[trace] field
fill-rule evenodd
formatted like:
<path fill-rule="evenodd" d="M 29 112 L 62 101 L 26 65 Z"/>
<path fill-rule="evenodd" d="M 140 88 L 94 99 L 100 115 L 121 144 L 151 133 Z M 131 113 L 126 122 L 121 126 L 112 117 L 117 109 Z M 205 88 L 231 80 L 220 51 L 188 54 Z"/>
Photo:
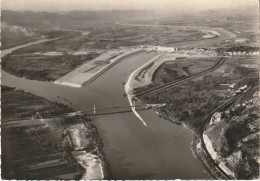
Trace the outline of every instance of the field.
<path fill-rule="evenodd" d="M 227 168 L 233 172 L 236 178 L 243 179 L 255 179 L 259 177 L 258 173 L 259 163 L 257 158 L 259 157 L 259 108 L 259 100 L 258 96 L 259 86 L 259 56 L 241 56 L 237 57 L 229 57 L 220 68 L 212 72 L 155 94 L 144 95 L 137 98 L 148 104 L 167 104 L 165 106 L 154 109 L 159 112 L 160 116 L 175 123 L 177 122 L 182 123 L 189 127 L 198 138 L 203 127 L 205 119 L 209 114 L 219 106 L 241 92 L 240 89 L 245 86 L 252 89 L 229 107 L 223 111 L 220 122 L 211 123 L 206 130 L 206 133 L 213 146 L 211 154 L 216 155 L 212 152 L 217 152 L 218 157 L 214 161 L 225 164 Z M 198 66 L 194 66 L 194 59 L 189 63 L 183 59 L 174 65 L 162 65 L 155 75 L 154 83 L 145 87 L 136 89 L 135 92 L 141 92 L 147 88 L 156 87 L 165 83 L 190 75 L 187 70 L 184 72 L 183 67 L 189 67 L 189 72 L 194 72 L 198 71 Z M 212 163 L 208 162 L 208 158 L 201 149 L 197 148 L 198 143 L 194 143 L 194 149 L 197 155 L 212 168 L 212 172 L 216 172 Z M 202 61 L 197 64 L 205 65 L 206 61 Z M 215 61 L 210 61 L 209 65 Z"/>
<path fill-rule="evenodd" d="M 85 116 L 79 112 L 75 112 L 66 106 L 59 104 L 50 102 L 44 99 L 22 91 L 7 87 L 2 87 L 2 152 L 4 156 L 2 159 L 2 178 L 7 179 L 80 179 L 85 172 L 83 168 L 78 164 L 72 154 L 78 147 L 73 143 L 79 143 L 72 138 L 74 132 L 81 132 L 80 142 L 81 150 L 97 156 L 102 162 L 102 167 L 103 165 L 106 178 L 109 174 L 107 162 L 104 157 L 102 143 L 98 135 L 97 130 Z"/>
<path fill-rule="evenodd" d="M 191 30 L 186 32 L 177 29 L 163 30 L 167 28 L 131 27 L 120 25 L 114 25 L 113 28 L 103 29 L 98 29 L 86 35 L 82 35 L 75 31 L 67 32 L 63 37 L 56 40 L 35 45 L 19 49 L 8 55 L 3 57 L 2 64 L 3 62 L 2 68 L 6 71 L 12 74 L 20 77 L 24 77 L 29 79 L 53 81 L 71 71 L 86 62 L 95 58 L 103 52 L 109 50 L 114 50 L 123 47 L 145 45 L 162 45 L 166 46 L 173 41 L 166 38 L 174 35 L 174 42 L 183 42 L 189 33 L 192 37 L 196 37 Z M 52 36 L 53 39 L 55 36 Z"/>
<path fill-rule="evenodd" d="M 142 70 L 136 73 L 133 85 L 134 93 L 137 93 L 162 86 L 168 83 L 180 80 L 184 81 L 160 92 L 136 97 L 146 104 L 158 104 L 166 106 L 152 107 L 158 112 L 160 116 L 177 124 L 184 124 L 194 133 L 195 137 L 200 138 L 200 134 L 205 132 L 213 148 L 211 154 L 216 152 L 218 156 L 215 162 L 223 162 L 233 171 L 235 176 L 240 179 L 255 179 L 259 173 L 259 99 L 255 98 L 259 95 L 259 56 L 242 55 L 241 51 L 259 53 L 259 16 L 248 12 L 240 14 L 236 12 L 210 10 L 182 16 L 160 17 L 150 11 L 75 11 L 63 13 L 33 12 L 28 11 L 22 12 L 2 11 L 2 50 L 38 40 L 49 39 L 54 40 L 18 49 L 3 57 L 1 66 L 6 72 L 19 77 L 43 81 L 55 81 L 84 64 L 81 68 L 77 69 L 72 81 L 79 81 L 81 86 L 85 79 L 90 77 L 120 56 L 122 52 L 132 49 L 139 50 L 162 47 L 173 47 L 179 49 L 172 52 L 164 53 L 163 58 L 146 65 Z M 57 104 L 13 88 L 2 87 L 2 151 L 3 155 L 2 159 L 3 179 L 71 179 L 90 178 L 89 172 L 85 172 L 85 168 L 96 168 L 97 179 L 103 179 L 100 168 L 105 168 L 105 178 L 109 177 L 108 164 L 104 158 L 102 142 L 98 136 L 97 130 L 81 112 L 76 112 L 64 105 Z M 195 139 L 193 150 L 203 161 L 209 158 L 199 145 L 201 139 Z M 225 61 L 220 67 L 195 78 L 184 80 L 189 77 L 212 67 L 219 60 Z M 214 110 L 219 106 L 237 96 L 243 95 L 238 99 L 219 113 Z M 206 118 L 215 112 L 214 116 L 221 115 L 218 122 L 213 122 L 214 115 L 208 127 L 202 131 Z M 226 55 L 231 52 L 240 52 L 240 56 L 216 57 Z M 209 168 L 214 167 L 211 162 Z M 248 88 L 249 92 L 244 91 Z"/>
<path fill-rule="evenodd" d="M 175 58 L 177 59 L 172 62 L 166 62 L 163 64 L 161 66 L 155 73 L 153 77 L 153 82 L 156 84 L 163 84 L 189 76 L 193 75 L 200 72 L 208 69 L 213 66 L 216 62 L 217 58 L 198 58 L 194 59 L 186 58 Z"/>
<path fill-rule="evenodd" d="M 87 62 L 95 58 L 101 54 L 94 52 L 89 52 L 85 54 L 79 55 L 75 55 L 69 54 L 65 52 L 48 52 L 44 54 L 38 54 L 34 53 L 16 53 L 10 54 L 6 56 L 2 59 L 2 68 L 9 73 L 20 77 L 24 77 L 28 79 L 32 79 L 44 81 L 53 81 L 73 70 L 82 64 Z"/>
<path fill-rule="evenodd" d="M 168 119 L 185 123 L 196 133 L 200 130 L 202 118 L 213 110 L 219 105 L 233 96 L 233 95 L 238 88 L 246 84 L 249 86 L 253 86 L 258 84 L 258 78 L 259 74 L 257 68 L 247 68 L 242 64 L 251 64 L 258 65 L 258 57 L 229 57 L 226 61 L 220 68 L 210 73 L 205 75 L 168 89 L 157 94 L 145 95 L 140 97 L 140 99 L 149 104 L 161 104 L 166 103 L 167 106 L 158 108 L 158 110 L 162 116 Z M 178 74 L 172 77 L 171 70 L 169 75 L 165 73 L 164 77 L 168 77 L 169 81 L 177 80 Z M 140 92 L 148 88 L 143 86 L 142 88 L 136 89 L 135 92 Z M 159 86 L 159 83 L 153 83 L 147 87 Z M 190 72 L 196 71 L 197 67 L 190 67 Z M 235 87 L 231 88 L 229 86 L 235 83 Z M 158 72 L 162 71 L 163 67 L 161 67 Z M 178 72 L 182 72 L 182 66 Z M 245 58 L 248 61 L 244 61 Z M 205 62 L 202 62 L 203 65 Z"/>
<path fill-rule="evenodd" d="M 26 47 L 16 50 L 2 59 L 2 69 L 9 73 L 21 77 L 44 81 L 53 81 L 73 70 L 79 66 L 93 59 L 106 51 L 113 50 L 117 50 L 123 47 L 154 45 L 169 46 L 175 43 L 202 39 L 206 33 L 189 27 L 172 27 L 164 26 L 160 27 L 132 26 L 123 23 L 127 22 L 130 16 L 126 16 L 124 12 L 113 12 L 120 14 L 124 17 L 117 22 L 113 13 L 103 12 L 101 13 L 108 13 L 108 17 L 102 16 L 93 12 L 75 12 L 62 15 L 53 13 L 53 20 L 49 20 L 49 14 L 28 12 L 19 13 L 8 11 L 3 11 L 3 15 L 2 19 L 4 26 L 2 33 L 3 39 L 2 45 L 3 49 L 9 48 L 24 43 L 40 39 L 44 39 L 56 38 L 56 40 L 51 41 L 31 46 Z M 39 23 L 39 20 L 42 20 L 43 24 Z"/>
<path fill-rule="evenodd" d="M 37 39 L 41 39 L 41 34 L 33 29 L 29 28 L 24 28 L 19 26 L 9 25 L 5 23 L 2 23 L 1 28 L 1 32 L 3 36 L 1 38 L 1 44 L 3 48 L 3 49 L 15 46 L 29 42 L 37 40 Z"/>

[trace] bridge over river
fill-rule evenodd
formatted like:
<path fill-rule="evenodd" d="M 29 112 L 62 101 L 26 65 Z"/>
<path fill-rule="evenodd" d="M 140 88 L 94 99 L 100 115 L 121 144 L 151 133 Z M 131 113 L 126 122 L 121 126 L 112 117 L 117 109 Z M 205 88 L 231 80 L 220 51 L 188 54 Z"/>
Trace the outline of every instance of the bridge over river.
<path fill-rule="evenodd" d="M 204 170 L 202 163 L 193 156 L 190 145 L 193 137 L 192 133 L 181 125 L 174 124 L 161 118 L 152 110 L 143 110 L 143 108 L 136 106 L 141 116 L 146 122 L 148 126 L 146 128 L 130 110 L 131 108 L 127 99 L 124 95 L 125 93 L 122 84 L 132 72 L 154 57 L 158 55 L 157 52 L 151 52 L 145 53 L 141 52 L 125 58 L 107 71 L 105 73 L 90 84 L 81 88 L 76 88 L 57 85 L 51 82 L 44 82 L 29 80 L 23 78 L 19 78 L 2 71 L 2 84 L 11 87 L 15 87 L 52 101 L 70 105 L 76 111 L 81 111 L 90 116 L 94 116 L 93 105 L 102 105 L 102 107 L 96 106 L 96 118 L 93 122 L 97 127 L 104 144 L 104 151 L 108 160 L 111 165 L 112 172 L 115 179 L 209 179 Z M 193 44 L 197 46 L 204 43 L 200 41 Z M 209 41 L 205 40 L 207 44 L 214 40 Z M 223 38 L 222 35 L 221 40 L 229 38 Z"/>

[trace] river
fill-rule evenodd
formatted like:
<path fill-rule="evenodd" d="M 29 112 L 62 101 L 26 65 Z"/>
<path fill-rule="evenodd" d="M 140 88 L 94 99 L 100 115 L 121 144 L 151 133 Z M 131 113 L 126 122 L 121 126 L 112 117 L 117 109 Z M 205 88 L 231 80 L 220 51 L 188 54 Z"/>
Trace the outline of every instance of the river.
<path fill-rule="evenodd" d="M 111 167 L 113 175 L 116 179 L 209 179 L 205 173 L 202 165 L 199 160 L 195 159 L 191 151 L 192 133 L 181 125 L 176 125 L 168 121 L 161 118 L 151 110 L 141 111 L 140 114 L 149 127 L 145 127 L 142 123 L 132 112 L 92 117 L 94 123 L 97 127 L 104 144 L 104 150 Z M 86 112 L 93 109 L 95 103 L 96 109 L 113 107 L 130 106 L 127 98 L 123 96 L 124 90 L 122 83 L 126 82 L 130 73 L 157 55 L 156 51 L 148 53 L 140 53 L 127 57 L 102 75 L 93 82 L 85 87 L 81 88 L 75 88 L 58 85 L 51 82 L 44 82 L 29 80 L 23 78 L 19 78 L 2 71 L 2 84 L 4 85 L 16 87 L 45 98 L 51 101 L 56 101 L 61 103 L 70 104 L 75 110 L 79 110 Z"/>
<path fill-rule="evenodd" d="M 15 50 L 29 46 L 38 44 L 50 41 L 56 40 L 58 38 L 53 38 L 55 39 L 43 39 L 32 42 L 17 46 L 12 48 L 6 49 L 1 51 L 1 58 L 10 53 L 14 51 Z"/>

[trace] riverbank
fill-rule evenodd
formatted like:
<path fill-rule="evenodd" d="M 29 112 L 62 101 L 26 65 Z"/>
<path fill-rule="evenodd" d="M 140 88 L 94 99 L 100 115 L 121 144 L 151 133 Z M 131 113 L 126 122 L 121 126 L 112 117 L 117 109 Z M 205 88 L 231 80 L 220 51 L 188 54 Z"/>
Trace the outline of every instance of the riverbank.
<path fill-rule="evenodd" d="M 1 109 L 2 121 L 2 179 L 67 179 L 71 180 L 80 179 L 102 179 L 111 178 L 111 173 L 109 164 L 106 159 L 103 150 L 104 146 L 96 128 L 91 122 L 83 113 L 74 111 L 67 106 L 60 104 L 51 102 L 47 100 L 29 93 L 13 88 L 2 86 L 2 105 Z M 83 162 L 80 158 L 84 158 Z"/>
<path fill-rule="evenodd" d="M 22 44 L 17 46 L 5 49 L 1 51 L 1 58 L 2 58 L 8 54 L 9 54 L 18 49 L 23 48 L 29 46 L 35 45 L 46 42 L 57 40 L 57 38 L 52 38 L 54 39 L 44 39 L 33 41 L 34 42 L 24 43 Z"/>
<path fill-rule="evenodd" d="M 180 122 L 191 131 L 193 132 L 194 137 L 192 145 L 193 154 L 201 161 L 212 178 L 224 179 L 233 178 L 251 179 L 256 177 L 251 177 L 252 173 L 257 173 L 257 171 L 249 172 L 250 168 L 254 171 L 258 163 L 252 158 L 257 158 L 249 151 L 247 154 L 245 150 L 252 150 L 251 139 L 244 145 L 240 143 L 246 142 L 241 139 L 248 134 L 251 134 L 249 130 L 257 131 L 255 127 L 256 123 L 249 122 L 254 116 L 248 116 L 248 119 L 240 115 L 235 117 L 233 112 L 229 110 L 222 115 L 226 115 L 232 112 L 233 120 L 226 120 L 212 133 L 210 138 L 201 137 L 202 129 L 205 124 L 205 117 L 221 105 L 226 105 L 227 101 L 234 98 L 234 95 L 240 94 L 243 87 L 258 85 L 259 82 L 257 77 L 259 76 L 257 69 L 242 68 L 240 61 L 229 58 L 220 68 L 210 73 L 210 76 L 204 75 L 194 79 L 172 87 L 162 91 L 158 94 L 153 94 L 138 96 L 141 101 L 146 104 L 166 104 L 166 106 L 157 108 L 155 110 L 161 117 Z M 228 161 L 223 162 L 220 158 L 214 159 L 212 155 L 216 154 L 214 150 L 217 150 L 222 157 Z M 254 65 L 257 64 L 257 59 L 248 59 L 248 64 Z M 226 168 L 230 167 L 237 171 L 236 175 Z M 239 147 L 243 148 L 243 151 L 236 154 Z M 234 154 L 228 150 L 231 146 L 233 148 Z M 236 66 L 232 64 L 234 61 L 239 62 Z M 207 138 L 206 149 L 203 144 Z M 241 102 L 242 107 L 246 107 L 246 104 Z M 229 131 L 224 134 L 225 129 Z M 209 140 L 211 138 L 212 146 Z M 243 168 L 242 165 L 248 165 Z M 233 68 L 228 70 L 227 67 Z M 146 91 L 144 87 L 142 91 Z M 247 110 L 247 114 L 251 111 Z M 206 153 L 210 151 L 210 155 Z M 244 134 L 242 131 L 244 127 Z M 224 162 L 227 166 L 223 165 Z M 244 154 L 241 158 L 242 153 Z"/>
<path fill-rule="evenodd" d="M 128 56 L 129 56 L 133 55 L 142 51 L 143 50 L 136 49 L 130 50 L 132 49 L 128 50 L 122 50 L 124 51 L 118 50 L 112 50 L 105 53 L 94 59 L 93 59 L 74 70 L 63 76 L 54 81 L 55 84 L 59 84 L 61 85 L 73 87 L 77 87 L 79 88 L 88 84 L 92 82 L 96 79 L 115 65 Z"/>
<path fill-rule="evenodd" d="M 193 136 L 192 140 L 190 144 L 190 148 L 192 152 L 194 158 L 202 163 L 204 171 L 210 179 L 225 179 L 220 171 L 214 166 L 212 162 L 207 156 L 201 146 L 201 140 L 200 140 L 198 132 L 197 132 L 188 124 L 184 122 L 173 119 L 168 117 L 159 110 L 161 109 L 156 108 L 152 108 L 153 111 L 161 118 L 179 126 L 182 126 L 190 132 L 191 132 Z M 144 104 L 144 102 L 140 99 L 137 100 Z"/>
<path fill-rule="evenodd" d="M 104 150 L 111 167 L 113 174 L 113 178 L 122 179 L 169 179 L 173 178 L 186 179 L 207 179 L 199 161 L 194 159 L 190 147 L 192 137 L 191 133 L 182 126 L 178 126 L 160 118 L 152 111 L 147 110 L 139 113 L 147 123 L 148 127 L 145 127 L 136 117 L 132 112 L 107 115 L 98 115 L 93 123 L 97 127 L 104 144 Z M 136 69 L 156 56 L 156 52 L 150 52 L 132 55 L 114 66 L 103 75 L 87 86 L 79 89 L 56 85 L 50 82 L 33 81 L 12 76 L 4 71 L 2 82 L 5 85 L 14 86 L 51 101 L 53 102 L 57 101 L 66 105 L 70 104 L 76 111 L 84 111 L 87 116 L 90 110 L 93 114 L 93 106 L 95 103 L 97 111 L 101 108 L 108 108 L 126 105 L 129 110 L 129 101 L 122 95 L 125 93 L 122 85 L 128 78 L 132 71 Z M 145 172 L 142 168 L 146 168 Z"/>
<path fill-rule="evenodd" d="M 203 136 L 201 140 L 209 154 L 220 169 L 224 171 L 230 178 L 241 179 L 259 179 L 259 108 L 259 84 L 256 84 L 255 87 L 250 87 L 243 91 L 243 93 L 239 94 L 232 100 L 234 104 L 229 104 L 224 107 L 217 110 L 209 120 L 208 118 L 203 130 Z"/>
<path fill-rule="evenodd" d="M 124 86 L 125 94 L 126 92 L 127 96 L 131 109 L 135 115 L 144 125 L 145 126 L 147 126 L 147 124 L 136 110 L 135 108 L 135 104 L 134 99 L 136 99 L 136 98 L 133 93 L 133 89 L 135 88 L 136 79 L 140 71 L 142 71 L 144 67 L 148 66 L 160 57 L 160 55 L 157 55 L 157 56 L 153 58 L 134 71 L 130 74 L 126 83 Z"/>
<path fill-rule="evenodd" d="M 186 39 L 180 39 L 178 42 L 178 35 L 172 36 L 175 37 L 173 41 L 167 43 L 167 46 L 171 47 L 184 48 L 200 48 L 204 47 L 206 48 L 213 45 L 211 44 L 214 44 L 219 43 L 225 40 L 228 40 L 233 39 L 237 37 L 237 35 L 223 28 L 213 28 L 202 26 L 182 26 L 174 25 L 176 26 L 159 24 L 132 24 L 126 23 L 128 24 L 117 23 L 117 24 L 122 26 L 139 27 L 160 28 L 170 28 L 172 29 L 181 28 L 183 33 L 188 30 L 192 30 L 194 32 L 198 32 L 198 36 L 189 36 L 189 33 L 184 36 L 188 38 Z"/>
<path fill-rule="evenodd" d="M 142 87 L 144 87 L 153 83 L 152 78 L 159 67 L 165 62 L 169 61 L 169 60 L 173 61 L 177 57 L 173 56 L 165 56 L 165 53 L 161 53 L 150 60 L 131 73 L 124 87 L 130 105 L 132 110 L 135 115 L 144 125 L 144 126 L 148 126 L 146 122 L 141 116 L 135 109 L 135 100 L 136 100 L 143 105 L 147 103 L 142 100 L 143 99 L 139 99 L 135 96 L 134 92 L 134 89 Z M 173 123 L 179 125 L 183 124 L 182 125 L 190 131 L 193 135 L 193 137 L 191 145 L 191 149 L 194 157 L 199 160 L 201 161 L 201 159 L 195 151 L 197 149 L 192 147 L 196 144 L 193 143 L 198 141 L 196 138 L 198 135 L 196 131 L 188 124 L 172 118 L 172 117 L 169 118 L 158 109 L 158 107 L 153 107 L 152 110 L 156 112 L 159 116 L 160 117 Z M 210 178 L 215 178 L 210 172 L 208 168 L 204 165 L 204 169 L 207 170 L 207 173 Z"/>
<path fill-rule="evenodd" d="M 87 52 L 86 54 L 77 55 L 61 52 L 45 52 L 47 51 L 40 52 L 36 50 L 34 53 L 29 53 L 25 52 L 23 48 L 22 48 L 17 51 L 12 52 L 8 50 L 10 52 L 2 58 L 2 69 L 11 74 L 19 77 L 23 77 L 27 79 L 33 80 L 46 81 L 54 81 L 72 71 L 81 65 L 95 58 L 101 54 L 95 51 L 91 52 Z M 46 43 L 51 43 L 50 41 Z M 5 53 L 5 51 L 2 52 Z"/>

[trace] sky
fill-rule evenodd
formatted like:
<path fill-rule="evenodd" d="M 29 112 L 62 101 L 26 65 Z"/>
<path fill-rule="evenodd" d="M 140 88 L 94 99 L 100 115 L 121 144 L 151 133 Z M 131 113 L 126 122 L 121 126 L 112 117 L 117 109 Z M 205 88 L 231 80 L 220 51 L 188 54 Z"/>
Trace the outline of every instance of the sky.
<path fill-rule="evenodd" d="M 83 10 L 111 10 L 115 9 L 126 10 L 131 10 L 135 9 L 140 10 L 152 10 L 158 12 L 184 11 L 199 11 L 209 9 L 220 9 L 224 8 L 237 9 L 243 9 L 249 6 L 258 6 L 258 0 L 0 0 L 1 2 L 2 9 L 6 10 L 15 10 L 19 11 L 23 10 L 40 11 L 60 11 Z"/>

